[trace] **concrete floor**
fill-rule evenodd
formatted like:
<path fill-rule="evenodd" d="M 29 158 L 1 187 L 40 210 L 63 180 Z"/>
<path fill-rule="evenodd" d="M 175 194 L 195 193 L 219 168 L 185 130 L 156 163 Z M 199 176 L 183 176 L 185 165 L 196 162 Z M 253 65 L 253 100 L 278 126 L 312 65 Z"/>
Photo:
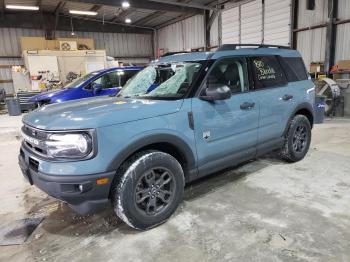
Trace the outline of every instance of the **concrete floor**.
<path fill-rule="evenodd" d="M 313 139 L 309 154 L 303 161 L 293 164 L 287 164 L 271 156 L 251 162 L 234 169 L 211 176 L 187 187 L 185 200 L 176 213 L 168 222 L 147 232 L 139 232 L 129 228 L 114 216 L 111 209 L 97 215 L 82 217 L 77 215 L 67 207 L 30 186 L 23 179 L 17 164 L 17 156 L 19 141 L 15 139 L 15 131 L 12 140 L 0 133 L 0 200 L 0 225 L 12 220 L 28 217 L 45 216 L 44 220 L 31 236 L 25 244 L 17 246 L 0 246 L 0 261 L 144 261 L 323 261 L 350 261 L 350 119 L 345 119 L 327 120 L 325 124 L 316 126 L 313 131 Z"/>

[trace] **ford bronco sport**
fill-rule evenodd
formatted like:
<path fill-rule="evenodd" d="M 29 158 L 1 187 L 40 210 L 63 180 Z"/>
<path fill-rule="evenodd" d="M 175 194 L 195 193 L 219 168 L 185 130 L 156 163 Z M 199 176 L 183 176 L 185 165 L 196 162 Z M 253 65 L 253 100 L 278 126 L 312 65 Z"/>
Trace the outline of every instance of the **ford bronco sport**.
<path fill-rule="evenodd" d="M 247 46 L 225 45 L 215 52 L 200 52 L 167 56 L 153 62 L 126 84 L 117 96 L 99 97 L 44 106 L 23 117 L 23 141 L 19 156 L 19 163 L 24 175 L 29 181 L 50 195 L 67 203 L 78 213 L 85 214 L 103 209 L 111 204 L 119 217 L 129 225 L 140 230 L 151 228 L 164 222 L 173 214 L 183 197 L 185 183 L 272 151 L 279 150 L 282 157 L 291 163 L 303 159 L 309 148 L 313 123 L 314 85 L 309 78 L 300 55 L 297 51 L 277 46 L 251 45 Z M 146 92 L 150 86 L 155 86 L 152 92 Z"/>

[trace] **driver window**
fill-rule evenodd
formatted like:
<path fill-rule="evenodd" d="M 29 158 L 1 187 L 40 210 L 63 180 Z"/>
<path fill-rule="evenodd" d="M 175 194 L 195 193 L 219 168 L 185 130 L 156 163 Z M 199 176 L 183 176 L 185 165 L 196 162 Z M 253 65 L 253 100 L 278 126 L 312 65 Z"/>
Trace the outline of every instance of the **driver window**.
<path fill-rule="evenodd" d="M 117 72 L 111 72 L 106 74 L 105 74 L 99 78 L 92 82 L 92 86 L 95 84 L 100 84 L 102 85 L 102 89 L 108 89 L 116 87 L 120 86 L 119 85 L 118 77 Z"/>
<path fill-rule="evenodd" d="M 228 86 L 231 90 L 232 94 L 245 92 L 249 90 L 248 80 L 247 65 L 246 59 L 242 58 L 226 58 L 215 64 L 208 77 L 207 84 L 213 84 L 218 85 L 216 84 L 224 85 Z"/>

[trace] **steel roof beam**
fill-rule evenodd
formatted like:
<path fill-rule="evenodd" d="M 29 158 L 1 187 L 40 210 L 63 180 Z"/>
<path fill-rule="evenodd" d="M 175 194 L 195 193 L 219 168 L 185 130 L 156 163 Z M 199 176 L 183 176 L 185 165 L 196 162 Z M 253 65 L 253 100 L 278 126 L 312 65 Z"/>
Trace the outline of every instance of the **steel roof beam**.
<path fill-rule="evenodd" d="M 188 4 L 184 4 L 176 2 L 163 1 L 157 2 L 159 0 L 129 0 L 130 6 L 136 9 L 142 9 L 160 11 L 176 12 L 183 13 L 189 13 L 202 14 L 203 8 L 208 8 L 204 6 L 196 5 L 188 6 Z M 122 7 L 122 0 L 70 0 L 74 2 L 86 3 L 95 5 L 105 5 L 118 7 Z"/>
<path fill-rule="evenodd" d="M 124 22 L 125 18 L 126 18 L 134 12 L 136 10 L 130 9 L 126 10 L 124 10 L 114 18 L 110 21 L 113 22 Z"/>
<path fill-rule="evenodd" d="M 216 10 L 215 8 L 208 6 L 201 5 L 192 3 L 178 2 L 170 2 L 166 0 L 148 0 L 151 2 L 159 3 L 164 3 L 176 6 L 187 8 L 194 8 L 200 10 Z"/>
<path fill-rule="evenodd" d="M 42 23 L 44 19 L 48 30 L 54 29 L 56 16 L 52 13 L 43 12 L 43 19 L 39 16 L 33 16 L 33 13 L 29 12 L 23 12 L 19 13 L 4 13 L 4 19 L 0 22 L 0 27 L 12 27 L 23 28 L 38 29 L 42 29 Z M 129 33 L 140 33 L 149 34 L 153 33 L 153 30 L 149 28 L 140 28 L 133 26 L 128 26 L 109 22 L 104 24 L 100 21 L 94 21 L 78 17 L 73 17 L 75 31 L 96 32 L 102 32 Z M 57 30 L 67 31 L 71 31 L 71 18 L 68 16 L 60 16 L 59 21 L 57 25 Z"/>

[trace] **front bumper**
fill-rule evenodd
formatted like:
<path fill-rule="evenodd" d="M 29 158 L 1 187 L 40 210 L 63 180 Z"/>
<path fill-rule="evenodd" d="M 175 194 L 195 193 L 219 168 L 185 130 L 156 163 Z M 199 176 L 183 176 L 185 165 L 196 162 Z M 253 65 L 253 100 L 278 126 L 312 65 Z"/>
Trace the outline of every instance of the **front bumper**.
<path fill-rule="evenodd" d="M 29 181 L 30 185 L 34 185 L 51 196 L 67 203 L 74 210 L 78 213 L 84 215 L 98 212 L 106 208 L 110 205 L 109 194 L 111 186 L 115 173 L 116 172 L 110 172 L 97 174 L 81 175 L 70 176 L 64 175 L 49 175 L 38 171 L 37 161 L 29 155 L 25 154 L 23 149 L 18 157 L 20 167 L 24 176 Z M 107 178 L 108 182 L 104 184 L 98 185 L 96 181 L 97 179 Z"/>

